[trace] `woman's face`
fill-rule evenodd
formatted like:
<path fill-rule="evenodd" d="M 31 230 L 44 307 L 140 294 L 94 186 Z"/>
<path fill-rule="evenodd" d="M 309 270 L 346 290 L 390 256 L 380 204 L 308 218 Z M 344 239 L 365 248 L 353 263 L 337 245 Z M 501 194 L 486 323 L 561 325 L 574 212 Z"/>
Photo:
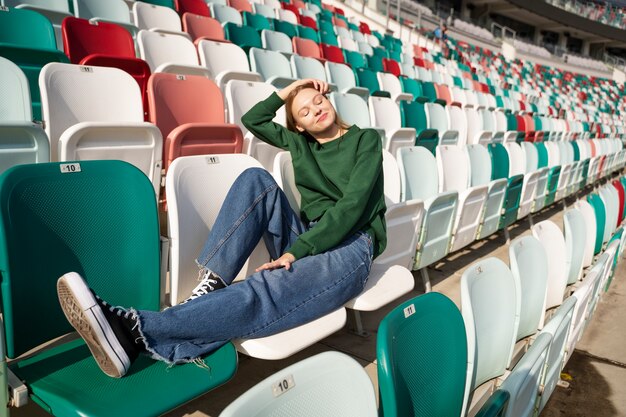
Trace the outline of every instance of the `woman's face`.
<path fill-rule="evenodd" d="M 294 98 L 291 109 L 297 129 L 301 131 L 306 131 L 313 135 L 324 132 L 333 127 L 335 123 L 336 115 L 335 109 L 327 98 L 318 91 L 312 88 L 305 88 L 298 93 Z"/>

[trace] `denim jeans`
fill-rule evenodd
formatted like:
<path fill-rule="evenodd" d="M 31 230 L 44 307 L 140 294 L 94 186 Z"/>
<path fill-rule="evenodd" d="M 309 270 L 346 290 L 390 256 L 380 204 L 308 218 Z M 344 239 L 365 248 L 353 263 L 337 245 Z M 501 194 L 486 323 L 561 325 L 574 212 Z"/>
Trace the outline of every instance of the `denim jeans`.
<path fill-rule="evenodd" d="M 154 358 L 170 363 L 190 362 L 217 349 L 232 339 L 266 337 L 306 323 L 334 311 L 363 291 L 372 263 L 373 247 L 368 233 L 360 232 L 346 238 L 340 245 L 324 253 L 299 259 L 287 271 L 283 268 L 257 272 L 243 280 L 180 305 L 174 306 L 161 312 L 138 311 L 139 328 L 147 348 Z M 290 206 L 285 195 L 268 172 L 257 167 L 245 171 L 238 177 L 229 191 L 197 261 L 200 266 L 210 270 L 221 277 L 226 284 L 231 283 L 262 237 L 273 260 L 281 256 L 310 225 L 305 226 Z"/>

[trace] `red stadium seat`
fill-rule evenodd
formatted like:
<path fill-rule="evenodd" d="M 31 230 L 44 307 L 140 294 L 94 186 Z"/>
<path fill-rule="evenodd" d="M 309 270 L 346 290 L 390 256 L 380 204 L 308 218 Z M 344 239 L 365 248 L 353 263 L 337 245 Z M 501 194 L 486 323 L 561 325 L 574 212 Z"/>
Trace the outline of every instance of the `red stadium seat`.
<path fill-rule="evenodd" d="M 327 60 L 331 62 L 340 63 L 345 63 L 345 59 L 342 51 L 340 47 L 325 44 L 321 44 L 322 57 Z"/>
<path fill-rule="evenodd" d="M 202 154 L 241 153 L 243 144 L 243 136 L 239 126 L 225 123 L 225 112 L 223 96 L 217 85 L 206 77 L 189 75 L 182 76 L 176 74 L 156 73 L 151 76 L 148 85 L 148 94 L 150 105 L 150 122 L 155 124 L 160 129 L 164 140 L 163 153 L 163 166 L 166 170 L 176 157 Z"/>
<path fill-rule="evenodd" d="M 315 41 L 308 39 L 304 38 L 294 37 L 292 39 L 293 51 L 297 54 L 304 57 L 309 57 L 314 58 L 325 61 L 322 56 L 321 50 L 319 45 Z"/>
<path fill-rule="evenodd" d="M 190 13 L 197 14 L 202 16 L 211 17 L 210 11 L 208 6 L 204 0 L 175 0 L 175 5 L 176 9 L 181 16 L 185 13 Z"/>
<path fill-rule="evenodd" d="M 68 17 L 63 20 L 62 27 L 62 33 L 64 49 L 71 62 L 75 64 L 95 66 L 102 66 L 118 68 L 130 74 L 138 83 L 143 98 L 144 112 L 146 116 L 148 102 L 146 93 L 148 80 L 151 73 L 149 66 L 146 62 L 136 57 L 134 42 L 130 33 L 124 28 L 116 24 L 104 22 L 93 23 L 87 20 L 73 17 Z"/>
<path fill-rule="evenodd" d="M 182 17 L 182 22 L 183 30 L 190 35 L 195 44 L 204 39 L 222 42 L 231 42 L 227 40 L 226 41 L 223 27 L 220 22 L 213 18 L 190 13 L 185 13 Z"/>

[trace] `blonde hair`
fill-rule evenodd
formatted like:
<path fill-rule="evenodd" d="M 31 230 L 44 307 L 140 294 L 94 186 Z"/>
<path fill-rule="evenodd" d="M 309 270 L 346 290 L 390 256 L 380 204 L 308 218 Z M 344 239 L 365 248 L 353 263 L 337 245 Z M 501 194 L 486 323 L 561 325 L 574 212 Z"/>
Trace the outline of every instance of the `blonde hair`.
<path fill-rule="evenodd" d="M 288 130 L 298 133 L 300 133 L 296 126 L 297 125 L 292 109 L 293 102 L 298 93 L 307 88 L 315 89 L 313 82 L 298 86 L 292 90 L 285 100 L 286 114 L 286 123 Z M 346 130 L 350 127 L 347 123 L 342 120 L 335 109 L 335 123 L 342 129 Z"/>

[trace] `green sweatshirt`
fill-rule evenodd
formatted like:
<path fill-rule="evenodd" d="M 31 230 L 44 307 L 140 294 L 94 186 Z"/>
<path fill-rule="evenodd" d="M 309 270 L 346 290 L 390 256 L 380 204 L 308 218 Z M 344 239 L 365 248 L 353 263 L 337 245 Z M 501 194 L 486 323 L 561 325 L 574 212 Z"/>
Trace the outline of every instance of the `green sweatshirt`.
<path fill-rule="evenodd" d="M 315 226 L 301 235 L 287 251 L 299 259 L 306 256 L 322 253 L 338 245 L 358 231 L 367 232 L 373 241 L 374 257 L 380 255 L 386 247 L 386 228 L 384 214 L 386 210 L 384 199 L 384 184 L 382 166 L 382 146 L 379 134 L 374 129 L 361 129 L 354 124 L 343 136 L 322 145 L 307 133 L 295 133 L 272 121 L 284 102 L 275 92 L 270 97 L 251 108 L 241 119 L 242 123 L 259 139 L 290 152 L 292 157 L 296 185 L 301 195 L 301 218 L 305 224 L 317 220 Z"/>

